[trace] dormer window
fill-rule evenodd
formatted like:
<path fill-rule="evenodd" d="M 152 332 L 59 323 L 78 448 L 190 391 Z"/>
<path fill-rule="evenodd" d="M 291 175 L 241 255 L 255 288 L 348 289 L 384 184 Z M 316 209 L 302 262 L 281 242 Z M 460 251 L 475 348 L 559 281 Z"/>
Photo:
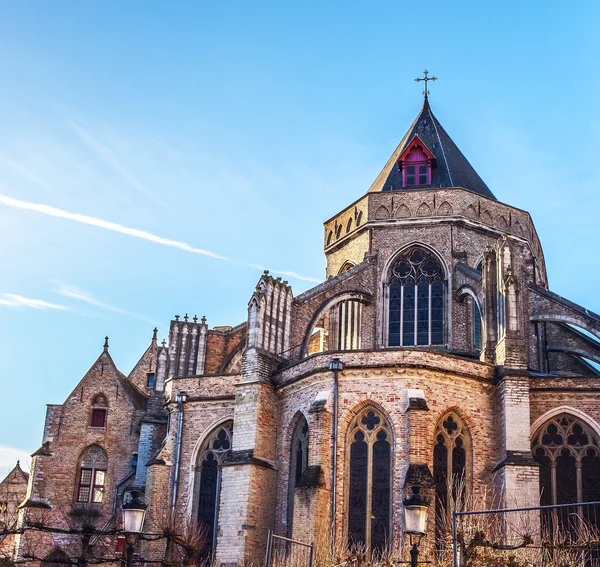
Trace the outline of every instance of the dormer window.
<path fill-rule="evenodd" d="M 436 158 L 432 153 L 419 138 L 416 134 L 399 157 L 398 164 L 402 172 L 402 181 L 403 187 L 414 187 L 431 185 L 431 170 Z"/>

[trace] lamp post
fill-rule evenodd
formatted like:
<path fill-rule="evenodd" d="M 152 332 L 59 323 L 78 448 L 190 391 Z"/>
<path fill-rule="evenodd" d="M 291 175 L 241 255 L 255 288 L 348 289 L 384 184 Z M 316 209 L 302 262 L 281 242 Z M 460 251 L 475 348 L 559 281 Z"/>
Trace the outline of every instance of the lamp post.
<path fill-rule="evenodd" d="M 123 531 L 125 535 L 127 544 L 126 551 L 126 567 L 132 567 L 134 551 L 134 543 L 136 535 L 142 534 L 147 505 L 140 498 L 141 491 L 132 490 L 131 493 L 131 499 L 122 505 L 123 525 Z"/>
<path fill-rule="evenodd" d="M 338 357 L 331 359 L 328 367 L 333 373 L 333 405 L 332 444 L 331 477 L 331 500 L 330 504 L 331 510 L 331 546 L 335 540 L 335 519 L 336 497 L 337 461 L 337 439 L 338 417 L 338 372 L 344 369 L 344 364 Z"/>
<path fill-rule="evenodd" d="M 405 533 L 409 534 L 411 547 L 410 554 L 410 563 L 411 567 L 417 567 L 418 563 L 419 549 L 419 545 L 421 538 L 426 534 L 428 508 L 430 503 L 420 494 L 420 487 L 416 485 L 411 486 L 412 492 L 409 498 L 403 501 L 404 508 L 405 528 Z"/>

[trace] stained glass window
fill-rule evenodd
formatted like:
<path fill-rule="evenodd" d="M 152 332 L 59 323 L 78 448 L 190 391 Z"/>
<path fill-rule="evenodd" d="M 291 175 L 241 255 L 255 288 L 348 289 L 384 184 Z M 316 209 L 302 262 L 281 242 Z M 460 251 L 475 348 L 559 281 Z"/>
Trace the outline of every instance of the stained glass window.
<path fill-rule="evenodd" d="M 218 503 L 221 479 L 221 466 L 231 449 L 232 435 L 232 423 L 229 422 L 220 426 L 209 435 L 204 442 L 202 448 L 199 452 L 196 463 L 196 472 L 197 516 L 199 524 L 206 530 L 208 551 L 215 548 L 218 520 Z"/>
<path fill-rule="evenodd" d="M 452 508 L 460 509 L 464 502 L 466 487 L 468 460 L 468 432 L 462 420 L 455 413 L 450 413 L 441 419 L 436 429 L 435 438 L 433 472 L 436 495 L 435 509 L 436 525 L 436 540 L 442 544 L 447 533 L 449 514 Z"/>
<path fill-rule="evenodd" d="M 287 526 L 288 532 L 288 536 L 292 537 L 294 500 L 294 492 L 297 484 L 308 465 L 309 429 L 306 419 L 302 416 L 294 429 L 291 442 L 290 461 L 290 471 L 288 485 L 288 521 Z"/>
<path fill-rule="evenodd" d="M 349 438 L 350 448 L 348 499 L 348 532 L 349 546 L 363 546 L 372 551 L 380 551 L 387 545 L 390 533 L 391 465 L 391 437 L 386 418 L 375 409 L 365 409 L 355 420 L 350 428 Z"/>
<path fill-rule="evenodd" d="M 391 270 L 389 285 L 388 320 L 388 346 L 439 345 L 444 344 L 444 311 L 445 293 L 444 272 L 441 265 L 431 253 L 419 248 L 412 248 L 400 256 Z"/>
<path fill-rule="evenodd" d="M 107 456 L 104 450 L 96 444 L 86 449 L 81 458 L 78 474 L 77 502 L 90 503 L 101 503 L 103 499 L 105 487 L 105 480 L 107 465 Z"/>

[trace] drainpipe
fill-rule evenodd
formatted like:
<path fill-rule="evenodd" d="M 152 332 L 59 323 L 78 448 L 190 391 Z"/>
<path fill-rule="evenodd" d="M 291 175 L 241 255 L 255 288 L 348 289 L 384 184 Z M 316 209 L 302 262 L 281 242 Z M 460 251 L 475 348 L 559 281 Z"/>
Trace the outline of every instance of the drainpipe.
<path fill-rule="evenodd" d="M 331 531 L 331 546 L 334 547 L 335 535 L 335 517 L 336 503 L 337 481 L 337 441 L 338 419 L 338 372 L 342 370 L 344 366 L 342 362 L 339 358 L 333 358 L 329 364 L 329 368 L 333 373 L 333 409 L 332 444 L 331 473 Z"/>
<path fill-rule="evenodd" d="M 177 420 L 176 433 L 175 446 L 174 467 L 172 487 L 171 517 L 174 517 L 179 480 L 179 468 L 180 460 L 183 414 L 183 404 L 186 400 L 186 396 L 185 392 L 178 392 L 176 399 L 177 405 Z"/>

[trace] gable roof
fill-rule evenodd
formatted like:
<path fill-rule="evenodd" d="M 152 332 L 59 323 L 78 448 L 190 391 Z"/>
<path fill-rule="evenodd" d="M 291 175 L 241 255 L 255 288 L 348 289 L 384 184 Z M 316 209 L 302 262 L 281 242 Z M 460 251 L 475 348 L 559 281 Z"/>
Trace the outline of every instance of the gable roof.
<path fill-rule="evenodd" d="M 402 190 L 402 176 L 398 163 L 399 158 L 416 136 L 435 157 L 436 163 L 432 170 L 431 185 L 421 188 L 426 189 L 436 187 L 461 187 L 495 200 L 495 197 L 432 113 L 428 100 L 425 99 L 421 111 L 407 132 L 370 188 L 368 192 Z M 411 191 L 419 187 L 410 187 Z"/>

